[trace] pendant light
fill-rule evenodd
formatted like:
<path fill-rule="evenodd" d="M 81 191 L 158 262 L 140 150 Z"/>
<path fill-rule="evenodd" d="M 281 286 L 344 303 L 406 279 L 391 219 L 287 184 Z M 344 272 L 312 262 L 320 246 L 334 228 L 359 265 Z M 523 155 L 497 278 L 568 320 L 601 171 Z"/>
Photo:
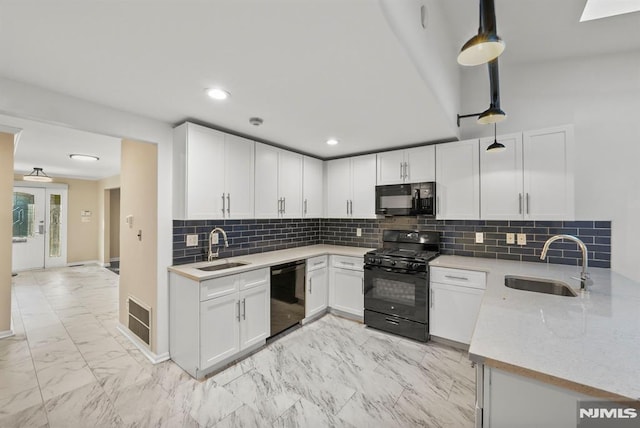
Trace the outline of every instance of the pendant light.
<path fill-rule="evenodd" d="M 26 175 L 23 176 L 23 180 L 27 181 L 40 182 L 51 182 L 52 178 L 47 175 L 48 174 L 44 173 L 42 168 L 34 167 L 32 172 L 30 174 Z"/>
<path fill-rule="evenodd" d="M 491 95 L 489 108 L 480 114 L 477 120 L 478 124 L 489 124 L 499 122 L 506 118 L 506 114 L 500 107 L 499 71 L 498 64 L 498 59 L 496 58 L 488 63 L 489 78 Z"/>
<path fill-rule="evenodd" d="M 505 50 L 505 43 L 497 34 L 494 0 L 479 0 L 479 25 L 478 34 L 473 37 L 463 45 L 457 59 L 459 64 L 467 66 L 473 66 L 486 63 L 498 57 Z"/>
<path fill-rule="evenodd" d="M 490 145 L 487 147 L 486 151 L 488 152 L 492 152 L 492 153 L 504 151 L 507 148 L 501 143 L 497 142 L 497 135 L 496 128 L 497 126 L 494 122 L 494 142 Z"/>

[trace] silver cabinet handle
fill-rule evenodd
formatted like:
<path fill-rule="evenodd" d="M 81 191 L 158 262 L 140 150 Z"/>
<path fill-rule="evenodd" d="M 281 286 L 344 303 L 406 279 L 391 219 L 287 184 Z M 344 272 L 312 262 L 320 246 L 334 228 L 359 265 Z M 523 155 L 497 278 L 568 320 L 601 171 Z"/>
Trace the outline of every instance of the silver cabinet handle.
<path fill-rule="evenodd" d="M 227 196 L 227 214 L 230 215 L 230 193 L 228 193 Z"/>
<path fill-rule="evenodd" d="M 239 323 L 240 321 L 240 301 L 237 301 L 237 319 Z"/>
<path fill-rule="evenodd" d="M 281 214 L 283 212 L 282 203 L 282 198 L 279 198 L 278 201 L 278 214 Z"/>
<path fill-rule="evenodd" d="M 440 214 L 440 198 L 438 195 L 436 198 L 436 213 L 439 214 Z"/>
<path fill-rule="evenodd" d="M 400 178 L 402 181 L 403 177 L 403 164 L 404 163 L 400 162 Z"/>
<path fill-rule="evenodd" d="M 309 293 L 312 294 L 312 279 L 314 278 L 310 277 L 309 278 Z"/>
<path fill-rule="evenodd" d="M 433 308 L 434 302 L 434 296 L 433 289 L 430 289 L 430 308 Z"/>
<path fill-rule="evenodd" d="M 527 191 L 526 196 L 526 214 L 529 214 L 530 210 L 530 203 L 529 198 L 529 194 Z"/>
<path fill-rule="evenodd" d="M 242 302 L 243 312 L 243 320 L 246 320 L 246 298 L 243 298 Z"/>
<path fill-rule="evenodd" d="M 364 296 L 364 278 L 362 278 L 362 293 Z"/>
<path fill-rule="evenodd" d="M 409 177 L 409 165 L 406 161 L 404 164 L 404 174 L 405 182 Z"/>
<path fill-rule="evenodd" d="M 385 318 L 385 321 L 390 324 L 397 326 L 399 325 L 399 322 L 395 320 L 389 318 Z"/>
<path fill-rule="evenodd" d="M 224 217 L 225 209 L 225 193 L 223 193 L 222 196 L 222 213 Z"/>
<path fill-rule="evenodd" d="M 347 200 L 346 203 L 346 213 L 348 216 L 349 212 L 349 200 Z"/>
<path fill-rule="evenodd" d="M 353 215 L 353 202 L 354 201 L 350 200 L 350 214 Z"/>
<path fill-rule="evenodd" d="M 304 213 L 306 216 L 307 212 L 307 199 L 305 199 L 304 202 Z"/>
<path fill-rule="evenodd" d="M 519 193 L 518 195 L 519 201 L 519 214 L 522 214 L 523 209 L 522 202 L 523 204 L 522 193 Z"/>
<path fill-rule="evenodd" d="M 449 275 L 445 275 L 445 278 L 460 280 L 463 280 L 467 281 L 470 280 L 466 277 L 457 276 Z"/>
<path fill-rule="evenodd" d="M 286 213 L 286 199 L 284 196 L 282 199 L 283 202 L 282 206 L 283 204 L 283 208 L 282 210 L 283 214 Z"/>

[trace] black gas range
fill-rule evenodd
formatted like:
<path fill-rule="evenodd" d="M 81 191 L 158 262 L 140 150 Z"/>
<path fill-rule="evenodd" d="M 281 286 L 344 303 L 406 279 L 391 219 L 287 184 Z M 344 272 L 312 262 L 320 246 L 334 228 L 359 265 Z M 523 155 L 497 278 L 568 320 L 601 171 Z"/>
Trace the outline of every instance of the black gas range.
<path fill-rule="evenodd" d="M 421 341 L 429 340 L 428 318 L 429 274 L 428 263 L 439 255 L 440 247 L 439 232 L 429 231 L 399 230 L 384 230 L 383 235 L 383 247 L 369 252 L 365 254 L 364 279 L 365 292 L 364 301 L 365 305 L 364 320 L 368 326 Z"/>

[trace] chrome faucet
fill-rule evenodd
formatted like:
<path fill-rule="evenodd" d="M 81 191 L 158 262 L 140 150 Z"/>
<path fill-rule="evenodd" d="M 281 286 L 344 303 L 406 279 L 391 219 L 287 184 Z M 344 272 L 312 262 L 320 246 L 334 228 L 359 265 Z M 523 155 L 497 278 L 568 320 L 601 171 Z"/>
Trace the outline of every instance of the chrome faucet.
<path fill-rule="evenodd" d="M 213 259 L 218 257 L 219 253 L 219 247 L 218 250 L 214 253 L 213 254 L 212 247 L 212 242 L 214 233 L 219 232 L 223 235 L 224 243 L 225 247 L 229 247 L 226 233 L 222 228 L 216 227 L 210 232 L 209 237 L 209 242 L 208 261 L 212 261 Z"/>
<path fill-rule="evenodd" d="M 580 286 L 581 290 L 586 290 L 587 285 L 591 285 L 590 276 L 587 271 L 588 267 L 588 257 L 587 248 L 583 241 L 578 238 L 574 236 L 570 235 L 560 234 L 562 235 L 555 235 L 548 239 L 545 243 L 542 250 L 540 257 L 541 260 L 544 260 L 551 244 L 552 243 L 558 240 L 565 239 L 573 241 L 577 243 L 582 253 L 582 269 L 579 280 L 580 280 Z"/>

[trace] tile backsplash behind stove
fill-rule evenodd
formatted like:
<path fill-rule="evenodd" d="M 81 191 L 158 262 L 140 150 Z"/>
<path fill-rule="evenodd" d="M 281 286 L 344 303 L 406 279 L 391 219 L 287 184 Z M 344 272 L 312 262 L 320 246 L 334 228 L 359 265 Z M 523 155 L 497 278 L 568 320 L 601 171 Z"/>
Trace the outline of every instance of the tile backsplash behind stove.
<path fill-rule="evenodd" d="M 437 220 L 418 217 L 383 217 L 376 219 L 278 219 L 240 220 L 174 220 L 173 237 L 173 264 L 183 264 L 206 260 L 209 232 L 215 227 L 222 227 L 227 233 L 229 240 L 229 248 L 220 247 L 220 258 L 231 257 L 315 244 L 343 245 L 376 248 L 382 245 L 382 229 L 414 229 L 435 230 L 441 232 L 441 253 L 445 254 L 521 261 L 544 262 L 538 258 L 544 243 L 550 236 L 558 234 L 575 235 L 585 242 L 589 251 L 589 265 L 595 267 L 610 268 L 611 252 L 611 221 L 494 221 L 472 220 Z M 577 265 L 581 264 L 581 254 L 574 242 L 555 242 L 548 252 L 550 263 Z M 525 233 L 527 238 L 527 245 L 506 244 L 506 233 Z M 198 246 L 186 247 L 186 234 L 198 234 Z M 483 232 L 484 241 L 481 245 L 475 243 L 475 232 Z M 361 229 L 361 236 L 357 237 L 357 229 Z"/>

